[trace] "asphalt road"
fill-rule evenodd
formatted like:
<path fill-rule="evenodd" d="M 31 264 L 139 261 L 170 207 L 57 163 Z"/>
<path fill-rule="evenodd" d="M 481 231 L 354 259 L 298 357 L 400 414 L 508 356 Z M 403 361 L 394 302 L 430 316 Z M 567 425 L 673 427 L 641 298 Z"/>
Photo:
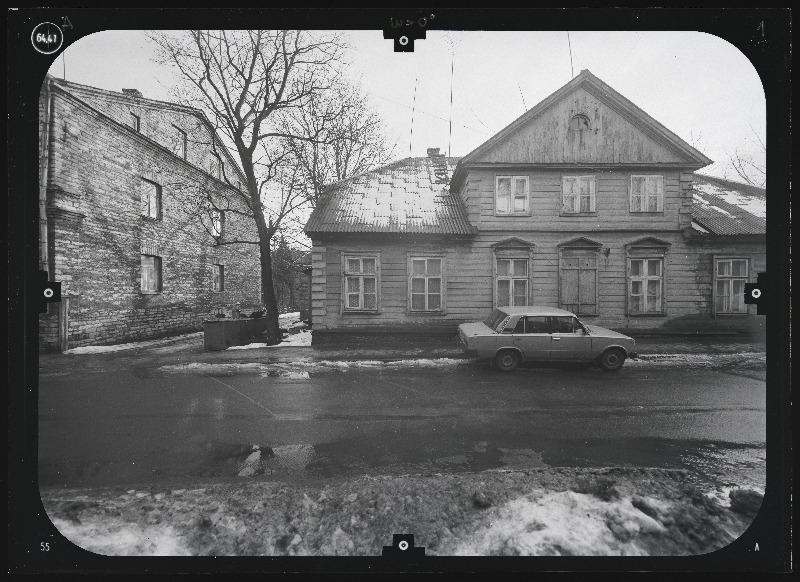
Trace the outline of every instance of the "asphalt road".
<path fill-rule="evenodd" d="M 703 368 L 627 365 L 616 374 L 573 366 L 524 368 L 505 375 L 479 363 L 461 362 L 439 368 L 395 366 L 344 368 L 340 370 L 264 366 L 247 370 L 218 366 L 172 371 L 142 364 L 45 374 L 40 378 L 39 439 L 40 486 L 119 486 L 236 478 L 289 480 L 375 473 L 448 472 L 545 466 L 615 466 L 682 467 L 708 475 L 740 473 L 741 478 L 756 483 L 763 478 L 765 431 L 765 382 L 752 373 Z"/>

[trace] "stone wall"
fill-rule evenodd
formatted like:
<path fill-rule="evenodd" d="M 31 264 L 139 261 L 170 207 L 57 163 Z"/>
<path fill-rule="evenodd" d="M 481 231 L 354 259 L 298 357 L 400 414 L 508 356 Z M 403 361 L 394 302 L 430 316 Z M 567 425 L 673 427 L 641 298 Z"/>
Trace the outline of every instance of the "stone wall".
<path fill-rule="evenodd" d="M 209 221 L 196 211 L 197 196 L 209 191 L 236 200 L 233 188 L 161 145 L 56 86 L 53 92 L 53 110 L 50 135 L 47 190 L 48 245 L 51 276 L 62 283 L 62 296 L 70 297 L 68 347 L 140 340 L 201 329 L 202 322 L 218 310 L 230 312 L 237 303 L 244 311 L 258 309 L 260 302 L 258 246 L 245 244 L 219 245 L 212 235 Z M 141 255 L 154 255 L 161 258 L 161 291 L 144 293 L 141 288 Z M 228 212 L 221 242 L 238 239 L 256 240 L 251 219 Z M 47 349 L 57 346 L 58 308 L 40 317 L 40 348 Z M 143 216 L 143 196 L 149 186 L 147 181 L 160 185 L 161 207 L 157 219 Z M 213 264 L 224 265 L 224 291 L 213 291 Z M 151 109 L 146 118 L 154 119 L 156 109 Z M 170 109 L 169 120 L 178 114 Z"/>

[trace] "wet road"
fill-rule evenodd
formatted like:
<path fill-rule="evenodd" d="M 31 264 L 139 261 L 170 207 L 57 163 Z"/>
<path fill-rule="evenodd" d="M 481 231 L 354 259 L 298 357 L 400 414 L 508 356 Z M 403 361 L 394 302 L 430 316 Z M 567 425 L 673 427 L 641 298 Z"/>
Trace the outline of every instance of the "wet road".
<path fill-rule="evenodd" d="M 618 374 L 576 367 L 533 367 L 504 375 L 482 364 L 464 362 L 438 368 L 392 367 L 325 369 L 260 367 L 245 371 L 222 366 L 167 372 L 142 366 L 115 370 L 43 375 L 40 380 L 39 449 L 40 485 L 45 486 L 97 486 L 179 482 L 200 478 L 264 478 L 299 479 L 351 474 L 470 471 L 505 467 L 633 465 L 655 467 L 684 467 L 710 475 L 731 459 L 746 480 L 763 473 L 765 430 L 765 382 L 752 373 L 683 367 L 626 366 Z"/>

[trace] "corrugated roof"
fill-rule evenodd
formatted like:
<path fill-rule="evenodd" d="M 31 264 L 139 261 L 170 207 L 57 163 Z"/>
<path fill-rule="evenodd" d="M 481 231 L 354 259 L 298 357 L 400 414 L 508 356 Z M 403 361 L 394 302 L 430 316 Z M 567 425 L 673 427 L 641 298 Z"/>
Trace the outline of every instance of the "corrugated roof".
<path fill-rule="evenodd" d="M 721 235 L 766 235 L 766 190 L 764 189 L 696 173 L 693 188 L 693 220 L 712 234 Z"/>
<path fill-rule="evenodd" d="M 435 173 L 437 161 L 430 157 L 406 158 L 328 186 L 310 217 L 305 228 L 305 233 L 384 233 L 449 234 L 458 235 L 473 234 L 473 229 L 467 219 L 465 210 L 457 194 L 449 193 L 448 184 L 438 183 Z M 446 163 L 448 179 L 452 173 L 459 158 L 440 157 Z"/>

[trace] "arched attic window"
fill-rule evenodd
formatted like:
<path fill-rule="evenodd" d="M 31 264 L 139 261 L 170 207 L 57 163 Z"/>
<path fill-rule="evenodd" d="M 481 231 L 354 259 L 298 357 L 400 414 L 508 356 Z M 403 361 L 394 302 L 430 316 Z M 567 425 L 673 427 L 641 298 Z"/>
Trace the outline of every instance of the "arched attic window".
<path fill-rule="evenodd" d="M 590 130 L 590 120 L 586 115 L 580 114 L 576 114 L 570 119 L 569 128 L 571 136 L 579 145 L 579 147 L 583 147 L 585 142 L 585 136 Z"/>

